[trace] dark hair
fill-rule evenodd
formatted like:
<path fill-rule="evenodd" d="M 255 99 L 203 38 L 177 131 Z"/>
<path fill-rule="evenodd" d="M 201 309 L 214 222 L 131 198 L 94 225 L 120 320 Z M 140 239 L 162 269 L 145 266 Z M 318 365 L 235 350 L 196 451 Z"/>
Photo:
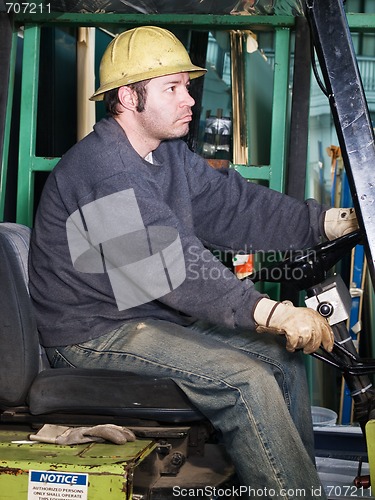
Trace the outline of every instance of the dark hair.
<path fill-rule="evenodd" d="M 105 93 L 104 98 L 107 113 L 113 116 L 119 115 L 120 113 L 118 106 L 120 102 L 118 98 L 118 87 Z M 151 80 L 145 80 L 128 85 L 131 89 L 136 92 L 137 96 L 137 111 L 141 113 L 144 109 L 146 102 L 146 85 Z"/>

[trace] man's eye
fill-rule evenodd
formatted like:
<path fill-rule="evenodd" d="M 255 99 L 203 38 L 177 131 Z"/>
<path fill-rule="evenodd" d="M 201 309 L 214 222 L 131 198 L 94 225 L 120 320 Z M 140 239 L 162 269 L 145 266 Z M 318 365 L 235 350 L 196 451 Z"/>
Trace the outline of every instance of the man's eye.
<path fill-rule="evenodd" d="M 172 87 L 167 88 L 167 92 L 174 92 L 175 88 L 175 86 L 170 86 Z"/>

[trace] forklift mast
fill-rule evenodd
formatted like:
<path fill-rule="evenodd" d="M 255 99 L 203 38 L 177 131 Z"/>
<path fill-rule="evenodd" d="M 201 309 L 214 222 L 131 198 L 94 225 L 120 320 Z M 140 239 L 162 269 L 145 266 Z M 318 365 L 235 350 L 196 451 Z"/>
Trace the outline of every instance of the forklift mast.
<path fill-rule="evenodd" d="M 374 264 L 375 252 L 375 151 L 374 132 L 363 87 L 350 32 L 342 0 L 305 0 L 306 15 L 310 25 L 313 44 L 317 55 L 324 80 L 323 90 L 328 98 L 341 150 L 343 160 L 350 187 L 353 202 L 360 225 L 364 233 L 364 242 L 369 272 L 374 287 L 375 281 L 375 269 Z"/>

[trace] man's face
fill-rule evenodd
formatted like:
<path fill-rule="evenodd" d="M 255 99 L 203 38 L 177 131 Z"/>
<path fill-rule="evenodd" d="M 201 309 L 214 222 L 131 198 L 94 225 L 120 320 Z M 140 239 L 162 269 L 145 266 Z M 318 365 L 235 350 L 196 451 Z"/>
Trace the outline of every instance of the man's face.
<path fill-rule="evenodd" d="M 192 114 L 191 109 L 195 102 L 190 95 L 188 90 L 190 81 L 188 73 L 179 73 L 177 74 L 159 77 L 152 79 L 146 84 L 146 101 L 144 111 L 138 113 L 137 119 L 142 127 L 145 135 L 145 139 L 155 139 L 161 141 L 167 139 L 177 138 L 185 136 L 188 132 Z"/>

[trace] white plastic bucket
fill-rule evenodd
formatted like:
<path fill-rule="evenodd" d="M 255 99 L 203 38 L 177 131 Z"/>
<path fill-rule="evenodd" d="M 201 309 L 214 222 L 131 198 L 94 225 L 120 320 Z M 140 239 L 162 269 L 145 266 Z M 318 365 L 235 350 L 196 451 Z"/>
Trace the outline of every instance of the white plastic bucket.
<path fill-rule="evenodd" d="M 316 406 L 312 406 L 311 409 L 313 424 L 315 426 L 331 426 L 336 424 L 338 416 L 337 413 L 332 410 L 325 408 Z"/>

